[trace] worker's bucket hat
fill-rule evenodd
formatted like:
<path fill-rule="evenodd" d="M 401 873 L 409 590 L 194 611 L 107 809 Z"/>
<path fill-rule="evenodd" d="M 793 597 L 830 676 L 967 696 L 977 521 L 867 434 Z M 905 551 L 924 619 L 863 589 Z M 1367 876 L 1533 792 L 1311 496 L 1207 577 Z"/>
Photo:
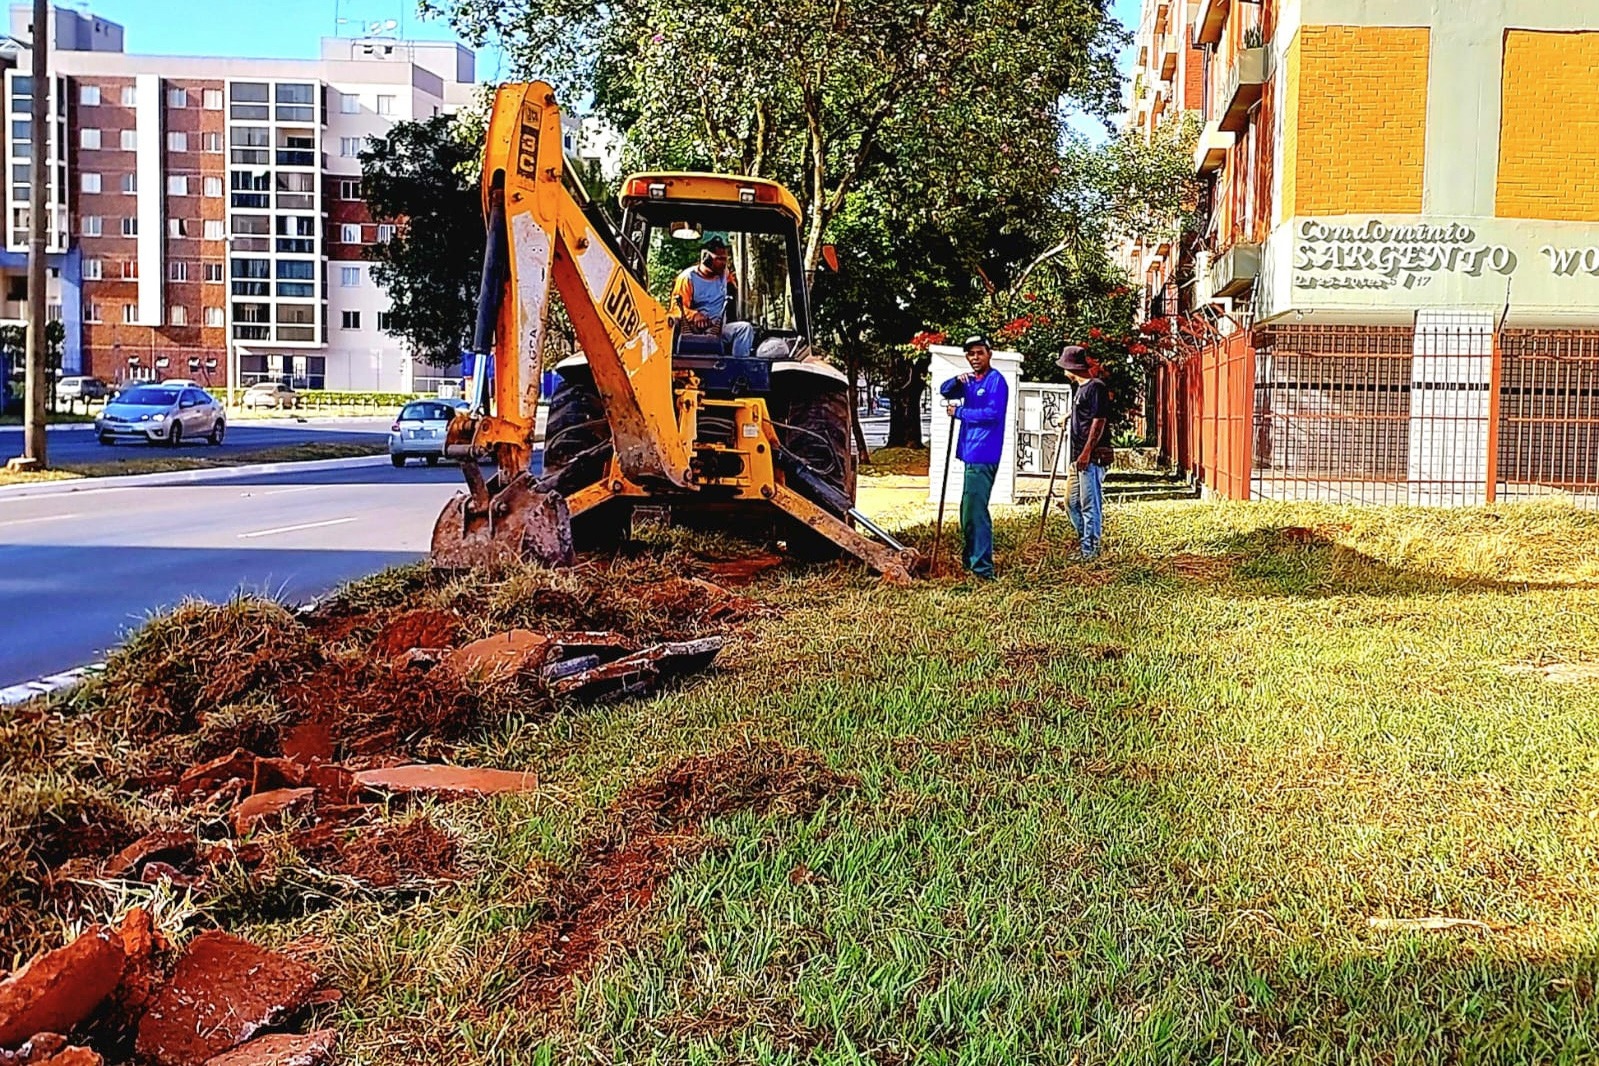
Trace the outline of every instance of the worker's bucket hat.
<path fill-rule="evenodd" d="M 1086 357 L 1086 349 L 1076 345 L 1068 345 L 1062 350 L 1056 364 L 1064 371 L 1072 373 L 1087 374 L 1091 369 Z"/>

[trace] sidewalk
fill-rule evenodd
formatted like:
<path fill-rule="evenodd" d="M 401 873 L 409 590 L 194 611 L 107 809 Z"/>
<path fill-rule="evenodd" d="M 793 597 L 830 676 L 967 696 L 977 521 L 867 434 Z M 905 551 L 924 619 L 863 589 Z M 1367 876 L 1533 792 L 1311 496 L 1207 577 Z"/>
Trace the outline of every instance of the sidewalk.
<path fill-rule="evenodd" d="M 0 500 L 61 495 L 77 492 L 186 483 L 204 480 L 219 480 L 289 471 L 311 471 L 369 466 L 387 466 L 390 461 L 387 454 L 336 459 L 251 464 L 229 467 L 219 467 L 145 474 L 87 477 L 55 481 L 44 481 L 0 487 Z"/>

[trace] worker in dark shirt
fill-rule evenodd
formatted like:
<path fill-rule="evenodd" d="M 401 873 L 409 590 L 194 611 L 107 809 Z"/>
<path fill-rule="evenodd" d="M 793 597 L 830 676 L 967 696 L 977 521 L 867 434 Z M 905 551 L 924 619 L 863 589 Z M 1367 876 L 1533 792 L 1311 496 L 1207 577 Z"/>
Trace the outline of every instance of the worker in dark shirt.
<path fill-rule="evenodd" d="M 1104 444 L 1108 425 L 1108 391 L 1104 382 L 1094 375 L 1083 347 L 1066 346 L 1057 362 L 1075 387 L 1071 409 L 1068 459 L 1072 462 L 1066 488 L 1068 514 L 1078 535 L 1081 555 L 1086 560 L 1095 558 L 1100 551 L 1103 517 Z"/>
<path fill-rule="evenodd" d="M 1003 449 L 1008 402 L 1008 386 L 1002 374 L 991 368 L 992 351 L 986 338 L 974 335 L 963 344 L 971 370 L 941 384 L 940 393 L 948 402 L 948 415 L 960 423 L 956 455 L 965 466 L 960 515 L 963 537 L 963 564 L 977 577 L 990 580 L 996 576 L 993 556 L 992 523 L 989 507 Z"/>

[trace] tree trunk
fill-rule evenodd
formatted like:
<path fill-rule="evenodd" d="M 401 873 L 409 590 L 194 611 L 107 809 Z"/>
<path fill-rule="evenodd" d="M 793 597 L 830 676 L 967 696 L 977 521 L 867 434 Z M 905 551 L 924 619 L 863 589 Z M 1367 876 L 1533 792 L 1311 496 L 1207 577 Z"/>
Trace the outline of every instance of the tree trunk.
<path fill-rule="evenodd" d="M 925 448 L 921 424 L 922 397 L 927 387 L 926 375 L 930 365 L 930 358 L 924 357 L 913 361 L 908 361 L 897 367 L 886 385 L 890 400 L 890 420 L 887 447 Z"/>
<path fill-rule="evenodd" d="M 859 348 L 857 343 L 846 342 L 847 347 L 844 357 L 848 379 L 848 400 L 851 431 L 855 439 L 862 461 L 869 461 L 870 451 L 864 433 L 859 414 L 860 400 L 858 383 L 860 372 L 860 367 L 857 353 Z"/>

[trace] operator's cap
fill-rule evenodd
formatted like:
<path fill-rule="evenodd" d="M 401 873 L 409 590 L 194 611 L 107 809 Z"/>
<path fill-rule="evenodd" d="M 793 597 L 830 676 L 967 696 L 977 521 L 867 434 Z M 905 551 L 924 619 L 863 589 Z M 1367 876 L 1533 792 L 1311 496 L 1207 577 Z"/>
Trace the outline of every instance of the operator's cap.
<path fill-rule="evenodd" d="M 711 234 L 706 237 L 702 243 L 702 249 L 708 251 L 729 251 L 730 247 L 726 239 L 720 234 Z"/>
<path fill-rule="evenodd" d="M 974 334 L 966 339 L 963 343 L 962 347 L 964 351 L 970 351 L 972 348 L 980 346 L 988 348 L 992 351 L 992 346 L 987 337 L 981 334 Z"/>
<path fill-rule="evenodd" d="M 1085 374 L 1089 373 L 1091 369 L 1087 359 L 1087 350 L 1081 346 L 1075 345 L 1069 345 L 1063 348 L 1057 361 L 1057 365 L 1063 370 L 1068 372 Z"/>

